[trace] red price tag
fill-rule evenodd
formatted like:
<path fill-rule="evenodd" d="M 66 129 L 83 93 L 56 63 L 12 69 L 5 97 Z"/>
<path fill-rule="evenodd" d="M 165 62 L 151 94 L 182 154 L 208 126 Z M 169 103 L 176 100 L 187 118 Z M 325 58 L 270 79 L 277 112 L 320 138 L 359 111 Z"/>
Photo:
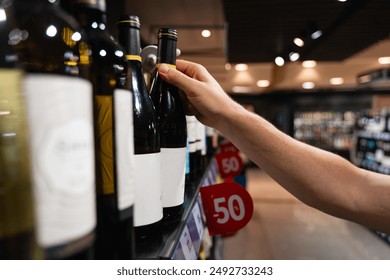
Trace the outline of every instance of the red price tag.
<path fill-rule="evenodd" d="M 239 152 L 239 150 L 230 142 L 223 142 L 225 143 L 221 143 L 220 146 L 221 152 Z"/>
<path fill-rule="evenodd" d="M 243 168 L 243 162 L 238 152 L 221 152 L 217 154 L 216 153 L 215 157 L 217 161 L 219 172 L 222 178 L 232 177 L 236 176 L 240 174 Z"/>
<path fill-rule="evenodd" d="M 253 213 L 253 202 L 251 197 L 244 187 L 234 182 L 226 182 L 223 183 L 200 188 L 200 191 L 205 214 L 207 227 L 211 236 L 219 234 L 232 234 L 245 226 L 251 218 Z"/>

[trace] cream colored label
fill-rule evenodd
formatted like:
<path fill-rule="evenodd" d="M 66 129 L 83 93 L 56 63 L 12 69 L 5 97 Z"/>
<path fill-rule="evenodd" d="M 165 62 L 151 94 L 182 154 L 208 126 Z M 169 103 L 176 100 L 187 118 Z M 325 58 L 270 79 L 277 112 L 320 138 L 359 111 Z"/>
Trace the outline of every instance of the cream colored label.
<path fill-rule="evenodd" d="M 57 75 L 33 74 L 27 74 L 25 80 L 25 94 L 27 106 L 33 179 L 36 202 L 38 228 L 37 232 L 39 244 L 43 247 L 48 247 L 62 244 L 82 237 L 94 230 L 96 223 L 94 153 L 92 98 L 92 87 L 90 83 L 82 79 Z"/>
<path fill-rule="evenodd" d="M 181 148 L 161 148 L 161 176 L 163 199 L 163 207 L 168 207 L 177 206 L 183 203 L 184 199 L 185 170 L 186 164 L 186 147 Z"/>
<path fill-rule="evenodd" d="M 117 174 L 118 196 L 118 207 L 120 211 L 130 207 L 134 204 L 135 197 L 134 180 L 135 167 L 134 156 L 133 118 L 132 100 L 131 91 L 120 89 L 116 89 L 114 93 L 115 119 L 115 131 L 116 137 L 115 141 L 116 149 L 116 162 Z"/>
<path fill-rule="evenodd" d="M 196 138 L 197 136 L 197 128 L 196 123 L 197 121 L 195 116 L 186 116 L 187 130 L 187 135 L 189 143 L 189 152 L 192 153 L 196 152 L 197 148 Z"/>
<path fill-rule="evenodd" d="M 134 226 L 143 226 L 157 222 L 163 218 L 162 201 L 161 176 L 161 153 L 152 153 L 148 154 L 135 154 L 135 181 L 136 193 L 135 197 L 136 199 L 134 207 Z"/>

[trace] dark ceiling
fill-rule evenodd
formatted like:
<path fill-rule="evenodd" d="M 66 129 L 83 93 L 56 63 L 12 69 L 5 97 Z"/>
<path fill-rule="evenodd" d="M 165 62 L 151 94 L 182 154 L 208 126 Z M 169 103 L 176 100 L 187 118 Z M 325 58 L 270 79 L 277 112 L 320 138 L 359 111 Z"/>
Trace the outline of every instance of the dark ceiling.
<path fill-rule="evenodd" d="M 389 38 L 390 30 L 390 0 L 352 0 L 341 2 L 334 0 L 223 0 L 222 4 L 227 25 L 227 58 L 230 63 L 253 62 L 272 62 L 277 55 L 287 56 L 290 51 L 300 51 L 301 59 L 312 59 L 320 61 L 339 61 L 343 60 L 383 39 Z M 319 28 L 324 34 L 316 40 L 308 40 L 302 48 L 295 47 L 293 40 L 297 35 L 305 35 L 310 37 L 310 33 L 313 28 Z"/>

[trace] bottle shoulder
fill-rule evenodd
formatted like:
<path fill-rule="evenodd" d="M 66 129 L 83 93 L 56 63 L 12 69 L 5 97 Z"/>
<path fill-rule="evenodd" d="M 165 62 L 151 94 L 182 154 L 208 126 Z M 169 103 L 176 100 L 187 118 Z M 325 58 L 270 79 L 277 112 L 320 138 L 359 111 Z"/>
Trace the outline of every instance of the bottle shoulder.
<path fill-rule="evenodd" d="M 87 40 L 91 46 L 92 50 L 93 57 L 103 60 L 111 60 L 116 63 L 127 64 L 127 59 L 126 61 L 125 53 L 123 49 L 119 44 L 111 35 L 111 34 L 105 31 L 90 28 L 85 30 L 87 36 Z"/>

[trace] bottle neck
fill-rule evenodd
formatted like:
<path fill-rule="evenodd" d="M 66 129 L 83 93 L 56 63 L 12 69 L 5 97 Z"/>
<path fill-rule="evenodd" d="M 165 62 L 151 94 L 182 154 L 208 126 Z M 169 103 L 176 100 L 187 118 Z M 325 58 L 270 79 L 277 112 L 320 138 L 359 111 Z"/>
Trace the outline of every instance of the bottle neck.
<path fill-rule="evenodd" d="M 140 33 L 138 28 L 132 27 L 122 27 L 118 28 L 118 40 L 125 50 L 128 60 L 139 60 L 140 56 L 141 47 L 140 40 Z"/>
<path fill-rule="evenodd" d="M 163 37 L 158 40 L 158 43 L 157 65 L 164 63 L 169 64 L 175 66 L 176 64 L 176 49 L 177 41 L 166 37 Z"/>

